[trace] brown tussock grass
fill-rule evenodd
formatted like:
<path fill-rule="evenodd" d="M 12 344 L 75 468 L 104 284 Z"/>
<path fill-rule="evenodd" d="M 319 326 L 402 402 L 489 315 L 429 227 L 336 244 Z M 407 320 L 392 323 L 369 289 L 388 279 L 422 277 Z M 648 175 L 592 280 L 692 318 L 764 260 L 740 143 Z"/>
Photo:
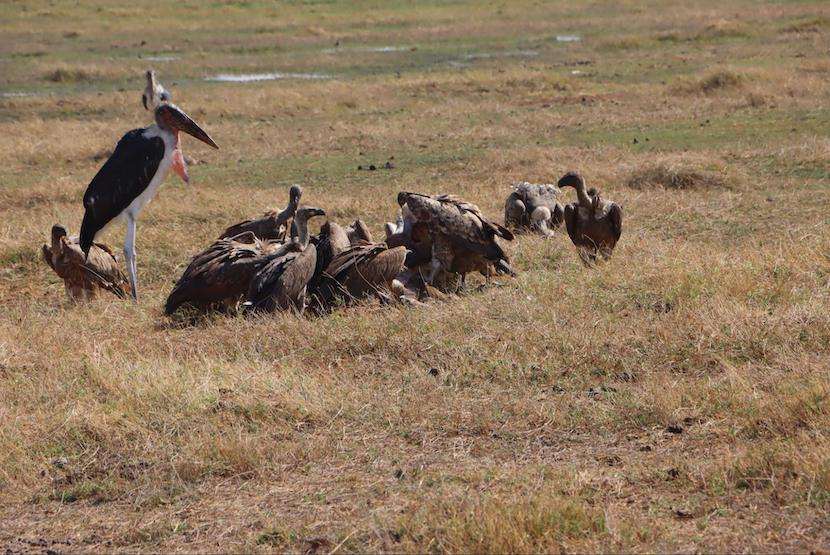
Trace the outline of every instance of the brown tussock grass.
<path fill-rule="evenodd" d="M 727 189 L 733 186 L 724 169 L 717 171 L 708 171 L 687 163 L 672 161 L 663 161 L 658 163 L 639 168 L 631 172 L 625 184 L 632 189 L 648 189 L 657 188 L 683 190 L 691 189 L 704 190 L 720 190 Z"/>
<path fill-rule="evenodd" d="M 729 70 L 719 70 L 704 76 L 698 80 L 681 82 L 672 88 L 673 91 L 685 94 L 703 94 L 707 95 L 723 91 L 735 90 L 741 88 L 746 81 L 746 76 Z"/>

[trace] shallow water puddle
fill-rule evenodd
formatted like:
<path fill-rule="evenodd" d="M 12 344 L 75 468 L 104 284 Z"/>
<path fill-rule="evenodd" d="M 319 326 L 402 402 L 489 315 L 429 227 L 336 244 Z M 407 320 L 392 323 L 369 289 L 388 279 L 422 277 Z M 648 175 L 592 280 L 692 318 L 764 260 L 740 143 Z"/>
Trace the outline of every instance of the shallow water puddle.
<path fill-rule="evenodd" d="M 574 42 L 581 41 L 581 37 L 577 35 L 557 35 L 556 37 L 556 41 L 559 42 Z"/>
<path fill-rule="evenodd" d="M 465 54 L 464 58 L 469 60 L 480 59 L 485 59 L 503 57 L 534 57 L 539 55 L 539 52 L 534 50 L 517 50 L 513 51 L 509 51 L 492 53 L 485 52 Z"/>
<path fill-rule="evenodd" d="M 330 75 L 318 73 L 293 73 L 273 72 L 271 73 L 235 74 L 220 74 L 205 78 L 206 81 L 227 82 L 236 82 L 240 83 L 286 79 L 330 79 Z"/>
<path fill-rule="evenodd" d="M 166 55 L 158 55 L 156 56 L 149 56 L 141 57 L 142 61 L 143 60 L 158 62 L 168 62 L 180 60 L 181 58 L 180 56 Z"/>
<path fill-rule="evenodd" d="M 0 92 L 0 98 L 10 98 L 29 97 L 36 96 L 38 93 L 28 92 Z"/>
<path fill-rule="evenodd" d="M 384 53 L 401 52 L 413 50 L 415 47 L 407 46 L 379 46 L 375 47 L 359 47 L 337 48 L 329 48 L 322 51 L 324 53 L 359 52 Z"/>

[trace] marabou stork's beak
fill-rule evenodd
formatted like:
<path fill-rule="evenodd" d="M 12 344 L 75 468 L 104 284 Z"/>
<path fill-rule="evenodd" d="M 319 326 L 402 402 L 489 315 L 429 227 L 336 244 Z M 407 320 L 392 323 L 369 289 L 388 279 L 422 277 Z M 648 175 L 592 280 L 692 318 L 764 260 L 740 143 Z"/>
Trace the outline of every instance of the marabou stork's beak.
<path fill-rule="evenodd" d="M 170 103 L 163 103 L 156 110 L 156 119 L 161 121 L 166 127 L 176 130 L 183 131 L 214 148 L 218 149 L 219 147 L 207 133 L 183 111 L 175 105 Z"/>
<path fill-rule="evenodd" d="M 176 146 L 173 155 L 173 161 L 172 168 L 180 177 L 184 182 L 189 184 L 189 177 L 186 164 L 179 144 L 178 135 L 178 131 L 183 131 L 218 150 L 219 147 L 210 136 L 194 121 L 182 110 L 172 103 L 164 102 L 156 108 L 155 116 L 158 123 L 163 127 L 167 128 L 176 132 Z"/>

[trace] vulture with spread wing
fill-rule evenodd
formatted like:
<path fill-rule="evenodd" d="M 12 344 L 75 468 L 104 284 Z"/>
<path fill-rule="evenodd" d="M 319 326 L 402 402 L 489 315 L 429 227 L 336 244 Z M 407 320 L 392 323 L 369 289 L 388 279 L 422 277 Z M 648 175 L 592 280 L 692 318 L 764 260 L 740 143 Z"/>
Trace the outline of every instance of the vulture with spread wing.
<path fill-rule="evenodd" d="M 595 189 L 586 190 L 585 181 L 579 173 L 569 172 L 559 180 L 559 187 L 572 187 L 576 190 L 578 201 L 565 206 L 564 213 L 564 219 L 569 236 L 578 250 L 583 262 L 590 265 L 596 261 L 599 254 L 604 260 L 610 257 L 616 244 L 621 237 L 623 213 L 621 207 L 616 203 L 603 199 Z"/>
<path fill-rule="evenodd" d="M 273 256 L 278 256 L 281 248 L 286 253 L 286 248 L 277 243 L 260 241 L 250 231 L 234 237 L 218 239 L 207 249 L 194 257 L 168 297 L 165 307 L 166 314 L 173 314 L 181 305 L 189 305 L 200 310 L 221 309 L 232 309 L 247 293 L 251 282 L 255 276 Z"/>

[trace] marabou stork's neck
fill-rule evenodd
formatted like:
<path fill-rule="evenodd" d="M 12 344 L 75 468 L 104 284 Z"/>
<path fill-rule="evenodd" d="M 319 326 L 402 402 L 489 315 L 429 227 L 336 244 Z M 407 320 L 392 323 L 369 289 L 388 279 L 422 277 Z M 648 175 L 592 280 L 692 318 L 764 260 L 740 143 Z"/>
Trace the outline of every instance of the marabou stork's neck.
<path fill-rule="evenodd" d="M 172 148 L 172 169 L 185 183 L 189 183 L 189 176 L 181 147 L 180 135 L 180 131 L 164 120 L 164 118 L 157 115 L 155 119 L 159 135 L 165 137 L 165 141 L 166 145 L 171 145 L 167 148 Z"/>

